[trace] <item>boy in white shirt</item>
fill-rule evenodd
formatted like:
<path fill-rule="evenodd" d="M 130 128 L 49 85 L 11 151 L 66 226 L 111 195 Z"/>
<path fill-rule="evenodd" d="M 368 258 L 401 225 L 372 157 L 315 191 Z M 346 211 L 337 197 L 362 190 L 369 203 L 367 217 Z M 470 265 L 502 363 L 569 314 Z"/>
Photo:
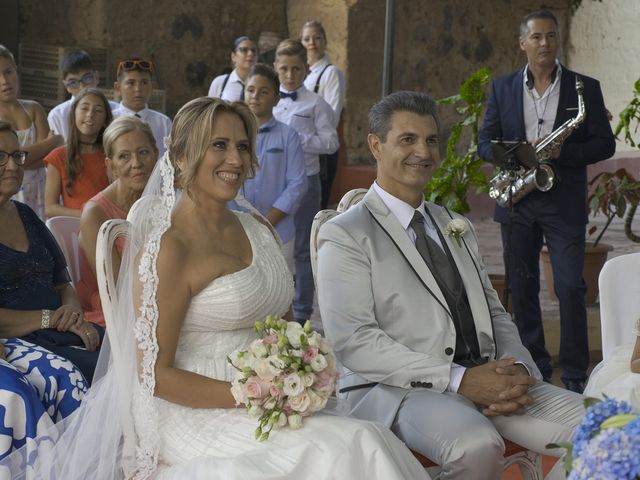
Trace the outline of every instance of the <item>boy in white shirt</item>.
<path fill-rule="evenodd" d="M 295 293 L 293 303 L 294 318 L 298 321 L 303 322 L 311 317 L 313 309 L 314 284 L 311 266 L 309 244 L 313 218 L 320 208 L 321 190 L 319 172 L 319 155 L 332 153 L 338 149 L 338 141 L 333 110 L 320 96 L 306 89 L 303 83 L 308 70 L 305 48 L 299 41 L 288 39 L 280 43 L 276 51 L 276 59 L 274 65 L 281 84 L 280 101 L 272 112 L 275 118 L 293 128 L 298 132 L 304 154 L 307 183 L 307 190 L 294 217 L 296 231 L 295 236 Z"/>
<path fill-rule="evenodd" d="M 114 87 L 121 97 L 121 103 L 113 112 L 114 118 L 124 115 L 134 115 L 140 118 L 149 125 L 153 133 L 160 157 L 165 151 L 164 138 L 170 135 L 172 124 L 170 118 L 160 112 L 148 108 L 147 104 L 152 92 L 152 83 L 153 65 L 151 61 L 137 58 L 120 61 L 117 70 L 117 79 L 114 83 Z"/>
<path fill-rule="evenodd" d="M 47 118 L 50 129 L 53 133 L 61 135 L 66 143 L 68 138 L 70 119 L 69 115 L 71 106 L 77 94 L 85 88 L 96 88 L 100 79 L 99 74 L 95 69 L 88 53 L 83 50 L 73 50 L 66 53 L 61 62 L 60 67 L 63 78 L 63 84 L 66 90 L 71 96 L 71 98 L 53 108 L 49 113 Z M 115 102 L 109 101 L 112 111 L 120 105 Z"/>

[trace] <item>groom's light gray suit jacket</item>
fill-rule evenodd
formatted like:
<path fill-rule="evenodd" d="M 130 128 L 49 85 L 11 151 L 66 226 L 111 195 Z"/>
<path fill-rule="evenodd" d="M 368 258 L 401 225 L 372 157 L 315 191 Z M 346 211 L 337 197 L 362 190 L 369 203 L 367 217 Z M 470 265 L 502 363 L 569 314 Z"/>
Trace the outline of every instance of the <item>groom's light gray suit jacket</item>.
<path fill-rule="evenodd" d="M 412 389 L 428 389 L 435 392 L 444 392 L 449 384 L 451 367 L 454 355 L 456 332 L 449 309 L 434 277 L 406 232 L 372 187 L 361 202 L 329 221 L 321 228 L 318 239 L 318 291 L 321 314 L 326 336 L 334 348 L 337 358 L 348 371 L 339 380 L 338 389 L 344 391 L 354 407 L 352 414 L 360 418 L 374 420 L 390 426 L 405 395 Z M 531 373 L 540 376 L 532 358 L 521 342 L 516 327 L 502 306 L 490 282 L 478 251 L 477 238 L 471 223 L 463 217 L 428 202 L 427 207 L 445 238 L 463 281 L 474 318 L 481 355 L 493 360 L 511 356 L 525 363 Z M 469 226 L 459 247 L 454 238 L 444 235 L 445 226 L 454 218 L 462 218 Z"/>

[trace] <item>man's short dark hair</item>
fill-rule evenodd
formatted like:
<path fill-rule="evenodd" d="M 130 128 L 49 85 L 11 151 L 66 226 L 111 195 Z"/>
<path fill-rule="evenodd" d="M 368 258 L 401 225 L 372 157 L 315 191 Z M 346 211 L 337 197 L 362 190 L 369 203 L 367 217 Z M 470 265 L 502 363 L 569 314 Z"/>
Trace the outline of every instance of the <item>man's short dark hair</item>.
<path fill-rule="evenodd" d="M 94 67 L 91 59 L 88 53 L 83 50 L 71 50 L 65 54 L 61 61 L 60 67 L 63 78 L 64 78 L 69 74 L 74 74 L 86 70 L 93 71 Z"/>
<path fill-rule="evenodd" d="M 266 78 L 273 86 L 275 95 L 279 94 L 280 82 L 277 74 L 274 69 L 269 66 L 264 64 L 259 63 L 252 66 L 249 71 L 245 83 L 247 83 L 252 76 L 258 75 Z"/>
<path fill-rule="evenodd" d="M 384 97 L 371 107 L 368 115 L 369 127 L 369 133 L 375 134 L 384 143 L 391 126 L 391 117 L 394 112 L 407 112 L 414 113 L 421 116 L 432 116 L 438 128 L 439 124 L 437 114 L 436 103 L 431 97 L 421 92 L 407 91 L 398 91 Z"/>
<path fill-rule="evenodd" d="M 556 29 L 559 33 L 559 25 L 557 19 L 553 13 L 548 10 L 544 9 L 542 10 L 538 10 L 525 15 L 522 20 L 520 26 L 520 39 L 525 39 L 527 36 L 529 28 L 527 23 L 531 20 L 538 19 L 548 19 L 553 21 L 556 27 Z"/>

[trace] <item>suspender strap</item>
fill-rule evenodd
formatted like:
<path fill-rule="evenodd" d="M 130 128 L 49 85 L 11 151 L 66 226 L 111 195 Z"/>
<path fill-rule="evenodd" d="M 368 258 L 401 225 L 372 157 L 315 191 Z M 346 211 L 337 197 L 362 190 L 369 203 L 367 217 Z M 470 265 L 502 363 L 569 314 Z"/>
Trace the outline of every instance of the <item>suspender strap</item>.
<path fill-rule="evenodd" d="M 230 72 L 225 78 L 225 79 L 222 86 L 219 96 L 221 98 L 225 88 L 228 82 L 230 76 Z"/>
<path fill-rule="evenodd" d="M 320 84 L 321 79 L 324 73 L 327 69 L 328 67 L 332 65 L 333 64 L 327 64 L 322 70 L 319 75 L 316 82 L 313 92 L 317 94 L 319 90 Z"/>

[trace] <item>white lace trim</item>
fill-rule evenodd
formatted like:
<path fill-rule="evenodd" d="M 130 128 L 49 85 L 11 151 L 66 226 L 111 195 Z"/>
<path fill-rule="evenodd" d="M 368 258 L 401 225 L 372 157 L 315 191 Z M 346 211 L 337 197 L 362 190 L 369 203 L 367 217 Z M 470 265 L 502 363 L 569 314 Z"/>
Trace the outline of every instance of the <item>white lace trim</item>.
<path fill-rule="evenodd" d="M 157 204 L 152 207 L 150 221 L 152 225 L 152 231 L 145 245 L 138 271 L 140 281 L 143 286 L 141 306 L 134 327 L 134 334 L 137 341 L 138 349 L 142 354 L 140 378 L 140 410 L 138 436 L 138 444 L 136 450 L 137 467 L 133 478 L 142 480 L 150 477 L 155 470 L 158 462 L 159 438 L 157 434 L 158 414 L 154 401 L 155 381 L 155 364 L 157 359 L 158 347 L 156 334 L 158 317 L 157 294 L 159 279 L 157 272 L 157 260 L 162 236 L 170 226 L 171 212 L 175 202 L 174 171 L 169 159 L 168 150 L 161 159 L 162 194 Z"/>

